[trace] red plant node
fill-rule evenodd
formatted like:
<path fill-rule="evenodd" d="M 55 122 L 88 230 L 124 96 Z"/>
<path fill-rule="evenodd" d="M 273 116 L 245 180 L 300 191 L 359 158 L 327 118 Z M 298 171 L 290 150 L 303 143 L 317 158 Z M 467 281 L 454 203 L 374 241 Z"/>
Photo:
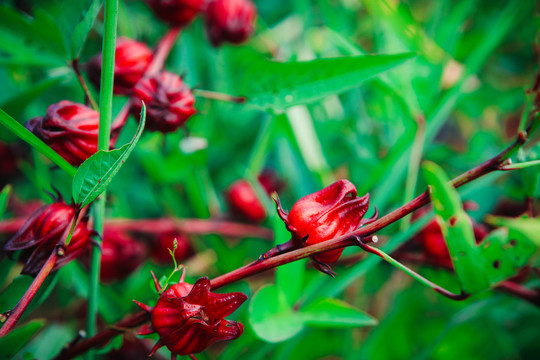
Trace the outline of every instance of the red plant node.
<path fill-rule="evenodd" d="M 63 157 L 67 161 L 74 166 L 78 166 L 97 151 L 99 120 L 99 113 L 84 105 L 72 102 L 67 100 L 64 100 L 49 106 L 45 116 L 33 118 L 25 124 L 26 128 L 33 133 Z"/>
<path fill-rule="evenodd" d="M 147 107 L 146 129 L 152 131 L 158 131 L 165 133 L 176 131 L 180 127 L 196 112 L 194 107 L 195 99 L 189 88 L 185 85 L 180 76 L 166 71 L 163 71 L 150 77 L 141 79 L 134 88 L 132 112 L 136 118 L 140 115 L 143 100 Z"/>
<path fill-rule="evenodd" d="M 115 49 L 114 80 L 113 93 L 119 95 L 127 95 L 131 94 L 132 90 L 135 85 L 142 77 L 153 59 L 153 53 L 149 47 L 145 44 L 125 37 L 118 37 Z M 102 54 L 100 53 L 88 61 L 87 66 L 87 70 L 90 81 L 99 89 L 101 78 Z"/>
<path fill-rule="evenodd" d="M 26 261 L 21 273 L 36 276 L 60 240 L 67 228 L 70 227 L 75 213 L 74 207 L 66 204 L 60 200 L 50 205 L 42 206 L 33 213 L 14 236 L 4 245 L 3 250 L 9 252 L 23 250 L 20 258 Z M 59 257 L 52 271 L 56 270 L 80 255 L 90 244 L 91 230 L 87 228 L 87 220 L 82 218 L 77 225 L 73 233 L 70 244 L 65 252 L 64 256 Z"/>
<path fill-rule="evenodd" d="M 205 14 L 206 15 L 205 28 L 208 37 L 211 43 L 215 46 L 219 46 L 224 42 L 229 42 L 235 44 L 239 44 L 247 40 L 254 30 L 254 24 L 257 16 L 257 12 L 253 3 L 249 0 L 214 0 L 209 2 Z"/>
<path fill-rule="evenodd" d="M 284 211 L 278 203 L 278 213 L 284 221 L 294 240 L 300 242 L 305 241 L 305 245 L 312 245 L 344 235 L 357 229 L 367 221 L 362 219 L 369 207 L 369 193 L 359 198 L 353 184 L 347 180 L 341 180 L 319 191 L 303 197 L 294 204 L 289 214 Z M 314 259 L 319 262 L 328 263 L 335 262 L 340 256 L 343 250 L 337 249 L 314 255 Z"/>
<path fill-rule="evenodd" d="M 218 294 L 210 292 L 211 285 L 209 279 L 205 277 L 199 279 L 193 286 L 184 282 L 173 285 L 160 296 L 155 306 L 151 309 L 145 305 L 140 304 L 141 308 L 151 313 L 152 332 L 157 332 L 160 338 L 154 347 L 150 356 L 161 346 L 166 346 L 173 354 L 184 355 L 199 353 L 216 341 L 231 340 L 238 338 L 243 332 L 243 324 L 223 319 L 233 313 L 248 297 L 244 294 L 239 292 L 224 294 Z M 143 330 L 148 333 L 149 328 Z"/>

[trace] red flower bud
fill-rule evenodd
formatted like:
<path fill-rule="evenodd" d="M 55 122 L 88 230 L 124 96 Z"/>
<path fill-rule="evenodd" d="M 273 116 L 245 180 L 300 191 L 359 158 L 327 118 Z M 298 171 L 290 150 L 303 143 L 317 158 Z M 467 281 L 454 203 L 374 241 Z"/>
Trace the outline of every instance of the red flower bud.
<path fill-rule="evenodd" d="M 114 280 L 124 279 L 128 276 L 141 264 L 145 257 L 146 249 L 144 245 L 131 238 L 127 233 L 106 227 L 103 234 L 101 268 L 100 276 L 102 281 L 107 282 Z"/>
<path fill-rule="evenodd" d="M 169 253 L 169 249 L 173 250 L 175 238 L 177 241 L 177 248 L 175 251 L 175 259 L 180 262 L 194 254 L 194 252 L 190 244 L 189 239 L 185 235 L 174 232 L 167 232 L 158 235 L 153 241 L 154 241 L 151 247 L 151 256 L 154 261 L 159 264 L 172 264 L 173 262 L 171 254 Z"/>
<path fill-rule="evenodd" d="M 193 286 L 183 281 L 183 274 L 181 282 L 172 286 L 160 296 L 155 307 L 150 307 L 135 301 L 143 309 L 151 313 L 151 328 L 146 328 L 138 333 L 145 334 L 157 332 L 160 338 L 153 348 L 150 357 L 160 346 L 166 346 L 173 354 L 184 355 L 199 353 L 216 341 L 231 340 L 238 338 L 243 332 L 243 324 L 223 319 L 233 313 L 248 297 L 244 294 L 239 292 L 224 294 L 218 294 L 210 292 L 211 285 L 208 277 L 200 278 Z M 154 281 L 157 291 L 162 290 L 154 276 Z"/>
<path fill-rule="evenodd" d="M 138 81 L 144 74 L 147 68 L 153 60 L 153 52 L 143 43 L 123 37 L 119 37 L 116 42 L 115 55 L 113 94 L 127 95 L 131 94 L 133 88 Z M 98 54 L 88 61 L 87 66 L 88 75 L 91 82 L 99 89 L 101 78 L 102 54 Z"/>
<path fill-rule="evenodd" d="M 99 113 L 84 105 L 71 102 L 71 101 L 64 100 L 49 106 L 45 116 L 33 118 L 27 122 L 25 126 L 39 138 L 57 152 L 72 165 L 78 166 L 97 151 L 99 120 Z"/>
<path fill-rule="evenodd" d="M 134 96 L 132 109 L 134 116 L 138 117 L 141 110 L 143 100 L 147 108 L 146 129 L 152 131 L 160 131 L 163 133 L 172 132 L 183 126 L 188 119 L 196 112 L 194 105 L 195 99 L 190 90 L 178 75 L 165 71 L 159 73 L 150 77 L 141 79 L 134 88 L 133 95 Z"/>
<path fill-rule="evenodd" d="M 255 191 L 249 183 L 245 180 L 241 179 L 234 182 L 229 188 L 226 193 L 226 198 L 229 205 L 232 210 L 241 217 L 249 221 L 257 223 L 262 221 L 267 217 L 266 210 L 259 200 Z M 258 176 L 258 180 L 261 185 L 269 195 L 275 191 L 279 191 L 283 187 L 283 183 L 273 171 L 265 170 Z"/>
<path fill-rule="evenodd" d="M 353 184 L 346 180 L 341 180 L 319 191 L 302 198 L 295 203 L 288 215 L 282 208 L 278 202 L 278 213 L 285 223 L 287 228 L 291 232 L 293 240 L 309 245 L 318 243 L 344 235 L 357 229 L 361 226 L 375 220 L 377 213 L 373 218 L 362 220 L 369 207 L 369 194 L 357 198 L 357 191 Z M 325 263 L 335 262 L 340 256 L 343 250 L 337 249 L 319 254 L 313 256 L 315 261 Z"/>
<path fill-rule="evenodd" d="M 230 42 L 236 44 L 242 43 L 247 40 L 253 31 L 255 21 L 257 14 L 254 4 L 249 0 L 214 0 L 209 2 L 205 13 L 206 17 L 205 27 L 208 38 L 214 46 L 218 46 L 225 42 Z"/>
<path fill-rule="evenodd" d="M 4 246 L 3 250 L 10 252 L 19 250 L 23 250 L 21 258 L 26 260 L 25 264 L 22 270 L 21 274 L 37 275 L 44 264 L 61 239 L 63 234 L 71 225 L 75 212 L 74 207 L 66 204 L 61 200 L 50 205 L 46 205 L 41 207 L 34 212 L 14 236 Z M 88 248 L 90 237 L 93 232 L 87 228 L 87 220 L 82 218 L 77 225 L 73 233 L 71 241 L 64 255 L 59 257 L 52 271 L 55 271 L 81 254 L 84 250 Z"/>
<path fill-rule="evenodd" d="M 149 6 L 160 19 L 171 24 L 182 26 L 188 24 L 203 8 L 205 0 L 145 0 Z"/>

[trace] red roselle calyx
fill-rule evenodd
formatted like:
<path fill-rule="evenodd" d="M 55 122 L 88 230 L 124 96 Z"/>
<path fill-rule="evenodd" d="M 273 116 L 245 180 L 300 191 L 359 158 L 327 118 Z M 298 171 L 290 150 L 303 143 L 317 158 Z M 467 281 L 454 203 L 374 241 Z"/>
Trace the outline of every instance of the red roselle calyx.
<path fill-rule="evenodd" d="M 377 216 L 377 211 L 372 218 L 362 220 L 369 207 L 369 193 L 359 198 L 353 184 L 347 180 L 341 180 L 319 191 L 306 196 L 296 202 L 289 213 L 284 212 L 277 198 L 278 213 L 291 233 L 293 240 L 303 245 L 311 245 L 344 235 L 357 229 L 361 226 L 374 221 Z M 329 272 L 326 263 L 336 262 L 344 249 L 337 249 L 312 256 L 318 269 L 324 272 Z"/>
<path fill-rule="evenodd" d="M 247 220 L 255 223 L 262 222 L 267 216 L 265 208 L 257 196 L 256 192 L 252 187 L 249 182 L 243 179 L 240 179 L 231 184 L 226 193 L 226 199 L 232 211 L 241 217 Z M 256 178 L 269 196 L 273 192 L 279 191 L 283 187 L 283 183 L 273 171 L 265 170 Z"/>
<path fill-rule="evenodd" d="M 238 44 L 247 40 L 253 31 L 257 13 L 255 6 L 250 0 L 211 0 L 208 4 L 205 14 L 206 18 L 205 25 L 205 29 L 210 42 L 215 46 L 219 46 L 224 42 L 229 42 L 234 44 Z"/>
<path fill-rule="evenodd" d="M 78 166 L 97 151 L 99 120 L 99 113 L 84 105 L 72 102 L 67 100 L 64 100 L 49 106 L 45 116 L 33 118 L 25 124 L 26 128 L 33 133 L 63 157 L 67 161 L 74 166 Z"/>
<path fill-rule="evenodd" d="M 131 94 L 133 88 L 138 81 L 144 74 L 153 59 L 153 54 L 150 48 L 146 44 L 127 38 L 119 37 L 116 42 L 114 72 L 114 82 L 113 93 L 119 95 L 127 95 Z M 87 64 L 87 68 L 89 79 L 95 86 L 99 88 L 101 77 L 102 53 L 91 58 Z"/>
<path fill-rule="evenodd" d="M 151 327 L 141 329 L 138 334 L 146 334 L 157 332 L 160 338 L 152 350 L 151 355 L 162 346 L 166 346 L 173 354 L 184 355 L 199 353 L 216 341 L 231 340 L 238 338 L 243 332 L 243 324 L 223 319 L 233 313 L 248 297 L 244 294 L 239 292 L 224 294 L 217 294 L 210 292 L 210 282 L 208 278 L 200 278 L 193 286 L 184 282 L 184 273 L 180 283 L 173 285 L 161 294 L 156 304 L 153 308 L 135 301 L 135 303 L 151 314 Z M 161 288 L 153 273 L 152 274 L 157 291 L 161 292 Z"/>
<path fill-rule="evenodd" d="M 187 25 L 203 8 L 206 0 L 146 0 L 147 4 L 160 19 L 173 25 L 182 26 Z"/>
<path fill-rule="evenodd" d="M 132 112 L 137 119 L 142 107 L 143 100 L 147 107 L 146 124 L 146 130 L 159 131 L 163 133 L 173 132 L 183 125 L 196 111 L 194 107 L 195 98 L 189 89 L 178 75 L 165 71 L 163 71 L 150 77 L 141 79 L 134 88 L 133 95 L 133 103 Z"/>
<path fill-rule="evenodd" d="M 127 233 L 114 229 L 105 227 L 103 235 L 103 240 L 101 248 L 102 254 L 100 276 L 102 281 L 107 282 L 124 279 L 132 273 L 144 260 L 146 253 L 146 249 L 143 244 L 130 237 Z"/>
<path fill-rule="evenodd" d="M 28 219 L 16 234 L 4 245 L 3 250 L 9 252 L 23 250 L 20 258 L 26 261 L 21 273 L 36 276 L 46 261 L 61 239 L 65 231 L 71 226 L 75 213 L 75 208 L 65 203 L 61 200 L 57 200 L 55 203 L 43 206 L 36 210 Z M 93 232 L 87 226 L 87 219 L 81 219 L 78 223 L 73 233 L 70 244 L 66 250 L 64 256 L 59 257 L 52 271 L 56 270 L 80 255 L 84 250 L 88 249 Z"/>

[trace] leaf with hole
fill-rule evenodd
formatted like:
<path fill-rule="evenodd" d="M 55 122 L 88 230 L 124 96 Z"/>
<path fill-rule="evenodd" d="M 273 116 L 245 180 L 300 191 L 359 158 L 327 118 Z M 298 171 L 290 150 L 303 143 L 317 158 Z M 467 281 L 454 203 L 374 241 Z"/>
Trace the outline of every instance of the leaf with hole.
<path fill-rule="evenodd" d="M 488 277 L 486 273 L 487 265 L 484 259 L 476 245 L 471 221 L 464 210 L 458 193 L 449 183 L 449 179 L 442 169 L 434 163 L 430 162 L 426 162 L 423 167 L 426 180 L 429 185 L 430 193 L 434 208 L 436 213 L 443 221 L 440 222 L 445 241 L 448 247 L 454 267 L 462 289 L 467 293 L 474 293 L 489 288 L 490 284 Z"/>
<path fill-rule="evenodd" d="M 81 208 L 89 204 L 99 196 L 106 188 L 134 149 L 141 135 L 145 125 L 146 112 L 146 108 L 143 104 L 139 126 L 137 131 L 131 142 L 118 149 L 108 151 L 102 150 L 93 155 L 81 164 L 73 180 L 72 187 L 72 192 L 74 200 Z"/>

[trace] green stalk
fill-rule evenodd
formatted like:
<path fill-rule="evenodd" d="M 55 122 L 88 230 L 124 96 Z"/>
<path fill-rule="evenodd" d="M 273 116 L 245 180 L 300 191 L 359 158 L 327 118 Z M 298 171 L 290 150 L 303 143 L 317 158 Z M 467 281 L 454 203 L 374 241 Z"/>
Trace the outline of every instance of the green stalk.
<path fill-rule="evenodd" d="M 63 170 L 73 177 L 76 173 L 76 169 L 57 153 L 36 136 L 4 111 L 0 108 L 0 123 L 13 133 L 30 145 L 57 165 Z"/>
<path fill-rule="evenodd" d="M 103 39 L 101 84 L 99 104 L 100 112 L 100 119 L 98 141 L 98 150 L 109 150 L 110 132 L 112 113 L 113 85 L 113 79 L 115 56 L 116 32 L 118 12 L 118 0 L 105 0 L 104 19 L 104 35 Z M 99 279 L 101 256 L 99 239 L 93 249 L 90 268 L 89 284 L 87 326 L 87 332 L 88 336 L 93 336 L 96 332 L 96 318 L 99 299 Z M 103 226 L 105 214 L 106 196 L 105 192 L 96 200 L 94 215 L 95 229 L 99 234 L 103 234 Z M 92 354 L 89 352 L 88 359 L 92 359 Z"/>

